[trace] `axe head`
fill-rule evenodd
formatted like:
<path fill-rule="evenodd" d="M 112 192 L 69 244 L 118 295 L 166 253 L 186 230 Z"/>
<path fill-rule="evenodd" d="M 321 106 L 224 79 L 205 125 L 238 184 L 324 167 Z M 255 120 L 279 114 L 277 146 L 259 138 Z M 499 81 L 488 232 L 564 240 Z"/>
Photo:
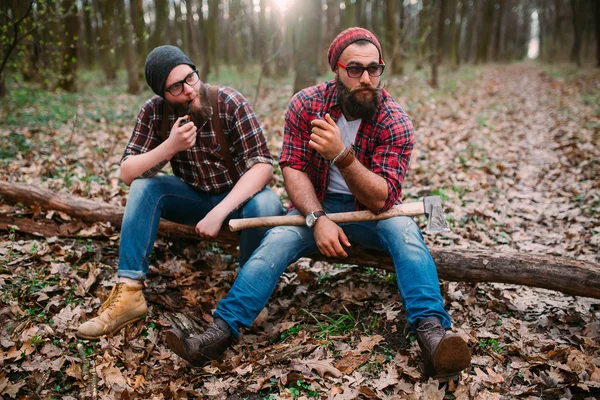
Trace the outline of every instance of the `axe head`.
<path fill-rule="evenodd" d="M 443 213 L 443 211 L 440 196 L 427 196 L 423 198 L 424 208 L 424 212 L 427 217 L 426 233 L 431 233 L 446 232 L 450 231 Z"/>

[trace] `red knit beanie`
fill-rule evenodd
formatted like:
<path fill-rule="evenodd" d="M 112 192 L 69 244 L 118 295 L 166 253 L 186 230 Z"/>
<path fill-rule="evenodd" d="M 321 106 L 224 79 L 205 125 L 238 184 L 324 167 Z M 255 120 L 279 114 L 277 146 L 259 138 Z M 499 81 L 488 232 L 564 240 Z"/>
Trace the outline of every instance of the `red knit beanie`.
<path fill-rule="evenodd" d="M 329 47 L 327 55 L 330 66 L 334 71 L 340 56 L 344 49 L 353 43 L 361 40 L 365 40 L 375 45 L 379 52 L 380 62 L 382 62 L 382 52 L 380 44 L 377 38 L 369 31 L 363 28 L 357 27 L 351 27 L 338 34 Z"/>

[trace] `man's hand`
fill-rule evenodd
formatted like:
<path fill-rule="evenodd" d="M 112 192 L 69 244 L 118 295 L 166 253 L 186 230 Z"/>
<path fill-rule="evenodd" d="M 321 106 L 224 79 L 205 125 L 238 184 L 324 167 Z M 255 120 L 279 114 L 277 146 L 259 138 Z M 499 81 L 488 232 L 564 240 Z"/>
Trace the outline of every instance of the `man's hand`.
<path fill-rule="evenodd" d="M 345 147 L 339 129 L 329 114 L 325 114 L 325 119 L 316 119 L 310 122 L 312 126 L 309 145 L 312 149 L 313 148 L 327 160 L 333 160 Z"/>
<path fill-rule="evenodd" d="M 195 230 L 200 237 L 204 239 L 212 238 L 216 238 L 218 234 L 227 215 L 223 215 L 214 207 L 202 220 L 197 223 Z"/>
<path fill-rule="evenodd" d="M 317 246 L 322 254 L 329 257 L 340 257 L 344 258 L 348 256 L 343 247 L 343 246 L 350 247 L 351 245 L 347 237 L 343 231 L 342 228 L 325 216 L 317 218 L 314 228 L 314 235 Z"/>
<path fill-rule="evenodd" d="M 175 153 L 186 150 L 190 148 L 195 144 L 197 132 L 197 129 L 193 122 L 188 122 L 180 126 L 181 121 L 183 121 L 189 117 L 186 116 L 178 118 L 171 130 L 170 134 L 166 142 Z"/>

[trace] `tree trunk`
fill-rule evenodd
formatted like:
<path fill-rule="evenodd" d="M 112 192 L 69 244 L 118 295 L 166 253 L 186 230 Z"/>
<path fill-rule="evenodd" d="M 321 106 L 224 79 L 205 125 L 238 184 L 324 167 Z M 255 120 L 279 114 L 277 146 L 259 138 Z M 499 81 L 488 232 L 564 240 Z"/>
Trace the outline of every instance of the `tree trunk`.
<path fill-rule="evenodd" d="M 116 63 L 113 55 L 111 51 L 113 47 L 111 38 L 112 32 L 115 26 L 114 21 L 115 4 L 114 0 L 98 0 L 94 3 L 96 4 L 97 14 L 100 14 L 102 27 L 101 26 L 100 41 L 100 51 L 102 62 L 102 66 L 106 81 L 111 82 L 115 81 L 116 77 Z"/>
<path fill-rule="evenodd" d="M 130 29 L 131 24 L 125 10 L 125 0 L 117 0 L 117 9 L 119 20 L 120 30 L 123 46 L 123 50 L 128 80 L 128 93 L 133 94 L 137 94 L 140 88 L 139 85 L 137 65 L 135 59 L 136 54 L 131 42 L 132 33 Z"/>
<path fill-rule="evenodd" d="M 355 3 L 353 7 L 354 15 L 354 25 L 359 27 L 368 28 L 367 18 L 366 11 L 366 0 L 355 0 Z M 372 12 L 373 14 L 373 9 Z"/>
<path fill-rule="evenodd" d="M 130 13 L 133 30 L 137 64 L 137 68 L 140 74 L 143 75 L 143 68 L 148 51 L 146 33 L 146 26 L 144 18 L 143 0 L 130 0 Z"/>
<path fill-rule="evenodd" d="M 451 43 L 450 52 L 450 57 L 451 69 L 455 70 L 459 68 L 460 62 L 460 51 L 461 35 L 464 21 L 466 18 L 468 7 L 468 0 L 461 0 L 457 6 L 460 7 L 460 15 L 458 23 L 455 26 L 454 35 L 453 39 Z"/>
<path fill-rule="evenodd" d="M 441 1 L 440 6 L 439 4 L 438 19 L 437 36 L 436 40 L 432 40 L 432 53 L 431 57 L 432 67 L 432 73 L 431 86 L 435 88 L 439 87 L 438 78 L 438 67 L 441 61 L 443 50 L 443 44 L 445 28 L 445 22 L 447 13 L 448 3 L 447 1 Z"/>
<path fill-rule="evenodd" d="M 314 44 L 318 42 L 321 36 L 320 32 L 321 24 L 321 0 L 306 0 L 301 4 L 302 26 L 298 49 L 295 58 L 295 78 L 294 82 L 293 93 L 296 93 L 300 90 L 310 86 L 315 85 L 318 75 L 318 64 L 317 57 L 322 56 L 312 49 Z"/>
<path fill-rule="evenodd" d="M 581 1 L 575 0 L 571 0 L 572 18 L 574 34 L 574 39 L 570 57 L 570 61 L 576 63 L 577 67 L 582 67 L 581 56 L 581 49 L 582 27 L 581 9 L 582 5 Z"/>
<path fill-rule="evenodd" d="M 596 52 L 596 66 L 600 68 L 600 2 L 594 0 L 593 4 L 594 10 L 594 24 L 595 32 Z"/>
<path fill-rule="evenodd" d="M 484 8 L 483 19 L 482 23 L 481 32 L 478 44 L 477 51 L 476 63 L 487 63 L 490 45 L 492 34 L 493 23 L 494 19 L 494 10 L 495 0 L 484 0 Z"/>
<path fill-rule="evenodd" d="M 521 253 L 514 253 L 473 250 L 451 250 L 444 248 L 435 248 L 430 250 L 441 279 L 453 281 L 482 282 L 498 282 L 539 287 L 559 291 L 569 295 L 600 298 L 600 264 L 564 258 Z M 108 231 L 103 233 L 102 227 L 96 230 L 97 237 L 114 235 L 114 228 L 120 229 L 124 208 L 73 196 L 30 185 L 0 181 L 0 194 L 7 202 L 41 206 L 45 210 L 52 210 L 64 212 L 75 218 L 88 222 L 101 222 Z M 18 218 L 0 214 L 0 229 L 7 230 L 14 226 L 19 230 L 27 233 L 49 237 L 54 236 L 77 237 L 82 226 L 75 221 L 67 224 L 68 228 L 49 220 L 36 221 L 26 218 Z M 310 257 L 316 260 L 366 266 L 394 271 L 392 260 L 386 254 L 352 246 L 346 259 L 327 258 L 321 255 Z M 167 237 L 200 240 L 192 226 L 181 225 L 161 220 L 159 234 Z M 223 229 L 217 240 L 225 252 L 235 253 L 238 242 L 238 235 Z"/>
<path fill-rule="evenodd" d="M 342 26 L 340 31 L 350 27 L 355 26 L 355 3 L 351 0 L 342 0 L 345 6 L 342 17 Z"/>
<path fill-rule="evenodd" d="M 91 19 L 92 9 L 91 0 L 82 0 L 82 16 L 84 32 L 82 36 L 82 45 L 80 49 L 83 55 L 83 61 L 87 67 L 91 67 L 94 63 L 95 60 L 94 53 L 95 44 L 93 39 L 95 36 L 92 24 L 92 17 Z"/>
<path fill-rule="evenodd" d="M 465 62 L 470 62 L 471 60 L 475 39 L 479 17 L 479 11 L 481 0 L 474 0 L 474 6 L 472 10 L 468 11 L 467 16 L 467 25 L 465 31 L 464 49 L 464 53 L 461 58 Z"/>
<path fill-rule="evenodd" d="M 419 14 L 419 22 L 418 29 L 416 63 L 416 69 L 419 70 L 422 68 L 424 62 L 426 43 L 432 28 L 431 19 L 432 0 L 423 0 L 422 3 L 423 4 L 422 9 Z"/>
<path fill-rule="evenodd" d="M 161 45 L 167 44 L 167 30 L 169 22 L 168 16 L 169 16 L 168 0 L 154 0 L 155 8 L 155 23 L 154 30 L 152 35 L 151 44 L 152 49 Z"/>
<path fill-rule="evenodd" d="M 505 2 L 509 0 L 499 1 L 499 7 L 496 13 L 496 21 L 494 37 L 494 43 L 492 53 L 492 57 L 494 61 L 498 62 L 501 58 L 501 35 L 504 23 Z"/>
<path fill-rule="evenodd" d="M 74 0 L 62 0 L 62 6 L 65 12 L 69 13 L 63 19 L 63 24 L 62 57 L 62 63 L 60 76 L 57 87 L 68 92 L 73 92 L 77 91 L 76 82 L 76 76 L 78 63 L 77 54 L 77 47 L 79 31 L 79 17 L 78 19 L 76 4 Z"/>
<path fill-rule="evenodd" d="M 0 72 L 0 98 L 2 98 L 6 97 L 7 93 L 7 91 L 5 79 L 4 74 L 1 74 Z"/>
<path fill-rule="evenodd" d="M 271 68 L 270 64 L 267 60 L 270 58 L 272 49 L 271 44 L 272 40 L 271 39 L 272 34 L 269 21 L 267 21 L 266 14 L 267 0 L 260 0 L 259 29 L 259 39 L 260 43 L 259 50 L 259 55 L 261 67 L 261 74 L 267 78 L 271 76 Z"/>
<path fill-rule="evenodd" d="M 199 36 L 197 45 L 197 49 L 199 53 L 200 60 L 199 71 L 200 78 L 203 82 L 207 82 L 209 71 L 210 73 L 210 60 L 208 46 L 208 41 L 207 26 L 201 7 L 201 2 L 197 5 L 198 23 L 198 28 Z"/>
<path fill-rule="evenodd" d="M 388 67 L 391 74 L 392 75 L 402 72 L 401 59 L 401 54 L 399 32 L 399 25 L 396 20 L 397 15 L 396 2 L 395 0 L 386 0 L 386 6 L 385 23 L 386 27 L 385 44 L 385 56 L 391 65 Z"/>
<path fill-rule="evenodd" d="M 447 60 L 450 56 L 450 52 L 455 35 L 455 31 L 457 28 L 456 17 L 458 4 L 459 0 L 449 0 L 448 3 L 446 13 L 446 19 L 450 22 L 445 30 L 445 35 L 443 39 L 443 43 L 442 47 L 443 51 L 441 61 Z"/>
<path fill-rule="evenodd" d="M 216 78 L 219 74 L 218 51 L 219 25 L 219 4 L 218 0 L 208 0 L 208 17 L 206 21 L 209 63 L 214 67 Z"/>

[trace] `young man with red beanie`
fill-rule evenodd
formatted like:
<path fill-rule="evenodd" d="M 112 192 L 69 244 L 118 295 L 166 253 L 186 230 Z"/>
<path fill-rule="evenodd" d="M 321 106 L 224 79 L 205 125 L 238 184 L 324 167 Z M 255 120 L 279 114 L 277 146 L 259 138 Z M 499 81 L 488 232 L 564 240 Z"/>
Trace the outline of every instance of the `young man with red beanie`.
<path fill-rule="evenodd" d="M 361 28 L 349 28 L 338 35 L 329 46 L 328 59 L 335 76 L 334 80 L 304 89 L 294 96 L 286 111 L 282 154 L 280 158 L 286 189 L 293 204 L 290 214 L 306 216 L 306 227 L 277 227 L 270 230 L 239 274 L 227 297 L 220 301 L 214 314 L 215 324 L 201 335 L 191 338 L 176 330 L 167 332 L 167 344 L 179 355 L 195 365 L 201 365 L 220 356 L 240 332 L 240 327 L 250 327 L 275 289 L 278 280 L 289 264 L 302 257 L 320 252 L 330 257 L 347 257 L 344 248 L 354 243 L 364 247 L 387 252 L 393 259 L 399 290 L 410 327 L 416 334 L 424 363 L 424 374 L 442 381 L 453 379 L 470 364 L 470 352 L 465 340 L 450 331 L 451 320 L 444 308 L 435 265 L 416 223 L 411 217 L 397 217 L 384 220 L 335 224 L 326 214 L 367 209 L 378 214 L 401 202 L 401 190 L 413 146 L 414 132 L 411 120 L 393 98 L 381 86 L 381 77 L 385 66 L 379 41 L 371 32 Z"/>

